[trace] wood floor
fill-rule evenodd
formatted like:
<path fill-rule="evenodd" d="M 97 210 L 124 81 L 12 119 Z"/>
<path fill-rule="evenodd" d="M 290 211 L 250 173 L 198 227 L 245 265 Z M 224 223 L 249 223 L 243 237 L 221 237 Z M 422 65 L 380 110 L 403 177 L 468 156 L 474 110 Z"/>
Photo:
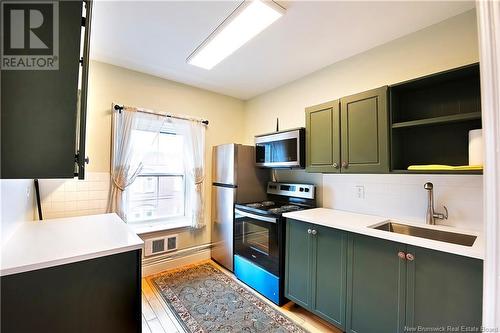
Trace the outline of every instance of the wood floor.
<path fill-rule="evenodd" d="M 164 301 L 159 293 L 154 286 L 149 277 L 142 278 L 142 312 L 143 318 L 142 327 L 144 333 L 183 333 L 184 331 L 179 323 Z M 277 309 L 306 330 L 312 333 L 321 333 L 325 332 L 340 333 L 342 332 L 320 318 L 310 313 L 291 302 L 280 308 L 266 299 L 258 295 L 261 298 L 276 309 Z M 222 268 L 220 269 L 227 274 L 231 274 Z"/>

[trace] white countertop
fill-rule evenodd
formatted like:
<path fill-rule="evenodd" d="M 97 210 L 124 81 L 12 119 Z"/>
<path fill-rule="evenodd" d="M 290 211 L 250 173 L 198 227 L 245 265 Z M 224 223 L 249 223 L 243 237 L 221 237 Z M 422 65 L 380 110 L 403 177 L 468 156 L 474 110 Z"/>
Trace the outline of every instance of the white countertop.
<path fill-rule="evenodd" d="M 484 235 L 476 231 L 438 225 L 430 225 L 414 223 L 396 219 L 372 215 L 366 215 L 343 211 L 324 208 L 317 208 L 286 213 L 283 216 L 294 219 L 324 226 L 379 238 L 421 247 L 450 253 L 480 259 L 484 259 Z M 420 227 L 478 236 L 473 245 L 474 246 L 464 246 L 412 236 L 394 233 L 370 228 L 370 226 L 379 225 L 389 220 L 403 224 L 411 225 Z"/>
<path fill-rule="evenodd" d="M 143 242 L 115 213 L 106 214 L 25 222 L 18 227 L 2 246 L 0 269 L 0 276 L 8 275 L 70 263 L 143 248 Z"/>

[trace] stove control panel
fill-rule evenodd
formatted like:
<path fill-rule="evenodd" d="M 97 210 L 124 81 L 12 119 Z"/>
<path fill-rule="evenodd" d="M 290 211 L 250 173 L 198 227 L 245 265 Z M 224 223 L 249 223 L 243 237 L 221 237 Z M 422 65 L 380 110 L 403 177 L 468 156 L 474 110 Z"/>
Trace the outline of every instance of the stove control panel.
<path fill-rule="evenodd" d="M 267 188 L 267 193 L 269 194 L 282 195 L 291 197 L 295 197 L 309 199 L 315 199 L 315 185 L 307 184 L 280 183 L 274 182 L 269 182 Z"/>

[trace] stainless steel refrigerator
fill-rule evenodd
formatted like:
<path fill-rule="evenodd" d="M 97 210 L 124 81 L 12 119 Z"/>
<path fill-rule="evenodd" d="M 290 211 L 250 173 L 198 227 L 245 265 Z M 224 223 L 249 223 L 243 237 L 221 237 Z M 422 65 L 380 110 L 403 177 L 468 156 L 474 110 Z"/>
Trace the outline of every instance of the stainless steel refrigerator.
<path fill-rule="evenodd" d="M 238 144 L 223 144 L 225 145 L 214 146 L 212 154 L 212 203 L 211 218 L 212 222 L 211 231 L 211 239 L 212 243 L 211 254 L 212 259 L 229 270 L 233 272 L 233 237 L 234 203 L 242 203 L 255 202 L 265 200 L 266 196 L 266 187 L 270 173 L 269 169 L 263 169 L 255 167 L 255 147 Z"/>

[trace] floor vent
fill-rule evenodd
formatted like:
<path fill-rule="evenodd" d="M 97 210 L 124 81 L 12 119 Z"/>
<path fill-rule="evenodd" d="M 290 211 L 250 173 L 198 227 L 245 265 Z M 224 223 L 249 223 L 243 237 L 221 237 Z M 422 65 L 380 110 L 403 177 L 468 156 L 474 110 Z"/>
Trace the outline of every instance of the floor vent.
<path fill-rule="evenodd" d="M 177 235 L 170 235 L 168 236 L 155 238 L 145 239 L 145 256 L 155 255 L 158 254 L 177 250 Z"/>

